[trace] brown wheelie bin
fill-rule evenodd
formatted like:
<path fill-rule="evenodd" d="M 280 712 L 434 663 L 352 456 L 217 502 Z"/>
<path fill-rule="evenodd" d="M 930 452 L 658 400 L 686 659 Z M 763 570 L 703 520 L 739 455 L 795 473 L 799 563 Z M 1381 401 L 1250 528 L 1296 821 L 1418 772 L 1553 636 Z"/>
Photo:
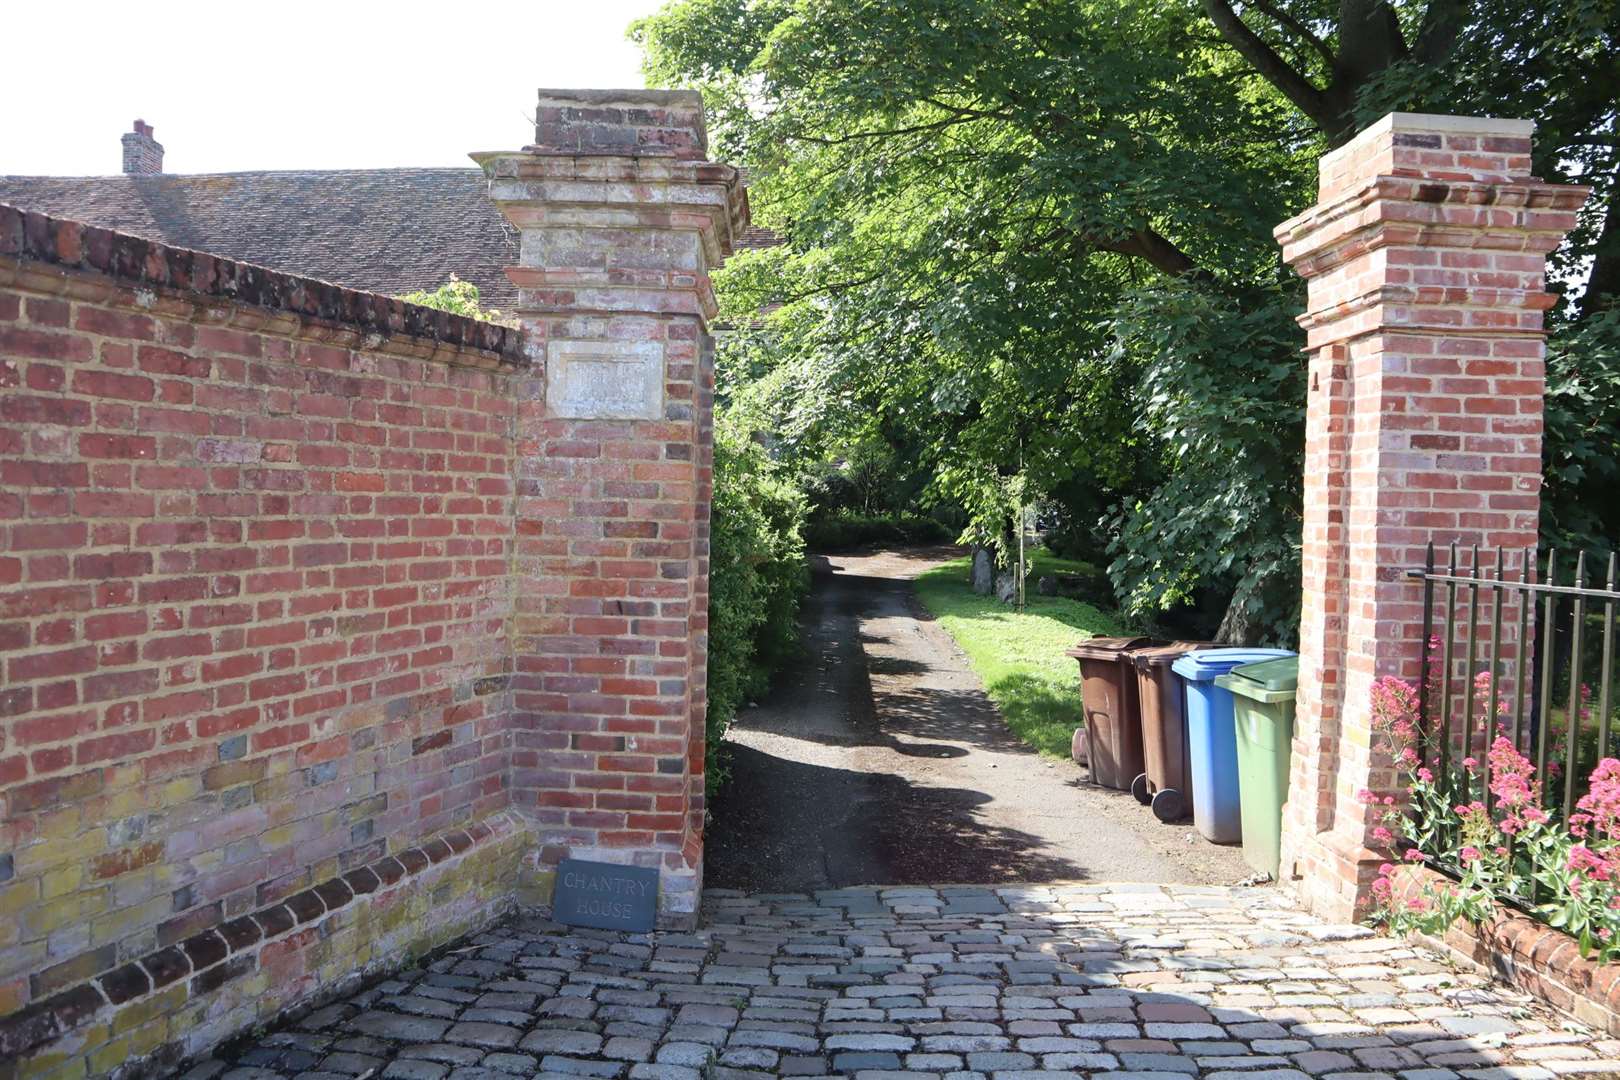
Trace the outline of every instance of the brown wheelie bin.
<path fill-rule="evenodd" d="M 1094 637 L 1080 643 L 1065 653 L 1078 661 L 1081 673 L 1084 724 L 1088 732 L 1088 747 L 1092 782 L 1120 790 L 1128 790 L 1131 782 L 1143 770 L 1142 737 L 1138 706 L 1138 688 L 1129 654 L 1130 649 L 1157 643 L 1146 637 Z"/>
<path fill-rule="evenodd" d="M 1136 649 L 1130 654 L 1138 684 L 1143 746 L 1143 771 L 1131 780 L 1130 789 L 1139 802 L 1149 806 L 1161 822 L 1175 822 L 1192 813 L 1192 777 L 1182 680 L 1172 672 L 1171 665 L 1185 653 L 1200 649 L 1219 647 L 1212 643 L 1180 641 L 1167 645 Z"/>

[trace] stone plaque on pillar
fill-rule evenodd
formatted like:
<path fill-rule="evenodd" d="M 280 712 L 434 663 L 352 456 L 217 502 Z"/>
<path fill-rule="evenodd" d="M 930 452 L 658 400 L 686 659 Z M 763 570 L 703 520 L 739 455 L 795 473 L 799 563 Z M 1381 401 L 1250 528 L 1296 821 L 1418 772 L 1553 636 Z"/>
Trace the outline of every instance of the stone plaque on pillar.
<path fill-rule="evenodd" d="M 664 372 L 663 346 L 657 341 L 638 342 L 563 340 L 549 342 L 547 356 L 546 401 L 548 414 L 561 419 L 659 419 L 663 418 Z"/>

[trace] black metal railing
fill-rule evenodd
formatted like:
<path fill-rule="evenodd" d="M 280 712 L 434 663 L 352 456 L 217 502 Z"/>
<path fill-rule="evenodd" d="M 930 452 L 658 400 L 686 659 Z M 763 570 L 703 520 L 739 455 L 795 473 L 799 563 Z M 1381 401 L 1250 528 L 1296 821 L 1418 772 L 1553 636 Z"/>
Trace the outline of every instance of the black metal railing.
<path fill-rule="evenodd" d="M 1482 566 L 1477 545 L 1461 563 L 1458 545 L 1451 544 L 1447 565 L 1437 566 L 1434 544 L 1428 545 L 1425 567 L 1407 573 L 1423 583 L 1423 645 L 1418 700 L 1418 728 L 1438 762 L 1436 778 L 1453 797 L 1473 798 L 1477 776 L 1478 798 L 1491 808 L 1492 796 L 1483 766 L 1474 772 L 1458 769 L 1455 759 L 1472 756 L 1482 761 L 1500 733 L 1508 736 L 1517 750 L 1532 761 L 1543 784 L 1544 809 L 1568 819 L 1596 762 L 1610 755 L 1617 604 L 1617 557 L 1608 553 L 1602 588 L 1592 583 L 1594 561 L 1581 551 L 1572 559 L 1553 549 L 1541 560 L 1532 548 L 1511 552 L 1494 548 L 1494 561 Z M 1595 689 L 1588 678 L 1593 670 L 1599 672 Z"/>

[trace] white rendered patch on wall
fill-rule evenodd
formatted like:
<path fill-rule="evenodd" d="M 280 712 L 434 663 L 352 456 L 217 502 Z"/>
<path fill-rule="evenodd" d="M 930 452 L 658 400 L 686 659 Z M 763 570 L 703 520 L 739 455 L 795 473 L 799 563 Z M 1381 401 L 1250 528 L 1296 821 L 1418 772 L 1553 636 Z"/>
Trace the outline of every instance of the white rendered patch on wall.
<path fill-rule="evenodd" d="M 553 417 L 569 419 L 662 419 L 664 414 L 664 367 L 663 344 L 651 341 L 554 340 L 548 343 L 546 397 L 547 413 Z"/>

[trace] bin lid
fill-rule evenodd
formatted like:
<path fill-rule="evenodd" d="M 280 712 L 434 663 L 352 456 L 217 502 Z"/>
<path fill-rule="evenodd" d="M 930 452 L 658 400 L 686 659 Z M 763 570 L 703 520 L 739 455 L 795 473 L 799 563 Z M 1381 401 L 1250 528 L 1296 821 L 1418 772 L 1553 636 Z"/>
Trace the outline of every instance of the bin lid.
<path fill-rule="evenodd" d="M 1139 671 L 1147 668 L 1169 666 L 1177 659 L 1191 651 L 1218 647 L 1216 643 L 1210 642 L 1177 641 L 1167 645 L 1140 648 L 1132 651 L 1131 658 Z"/>
<path fill-rule="evenodd" d="M 1084 640 L 1066 651 L 1066 655 L 1079 659 L 1110 660 L 1117 660 L 1122 653 L 1139 646 L 1159 644 L 1155 639 L 1143 636 L 1134 637 L 1095 637 Z"/>
<path fill-rule="evenodd" d="M 1233 669 L 1231 674 L 1254 682 L 1266 690 L 1283 690 L 1292 691 L 1297 689 L 1299 660 L 1296 655 L 1272 660 L 1243 665 Z"/>
<path fill-rule="evenodd" d="M 1239 666 L 1296 655 L 1289 650 L 1268 648 L 1219 648 L 1193 651 L 1184 655 L 1173 663 L 1172 671 L 1192 681 L 1207 682 Z"/>

